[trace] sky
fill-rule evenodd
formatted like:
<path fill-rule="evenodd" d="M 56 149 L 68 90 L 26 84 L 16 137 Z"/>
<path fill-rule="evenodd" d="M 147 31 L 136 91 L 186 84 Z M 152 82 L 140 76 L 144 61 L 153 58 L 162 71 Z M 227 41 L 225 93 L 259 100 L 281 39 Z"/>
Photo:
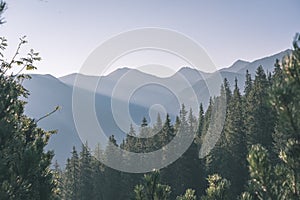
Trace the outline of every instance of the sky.
<path fill-rule="evenodd" d="M 9 43 L 7 54 L 8 58 L 16 48 L 20 36 L 26 35 L 29 42 L 23 50 L 24 52 L 31 48 L 41 53 L 42 61 L 37 64 L 38 68 L 34 73 L 51 74 L 58 77 L 73 73 L 78 72 L 90 54 L 100 45 L 112 37 L 121 33 L 135 29 L 147 27 L 153 27 L 173 30 L 185 35 L 197 42 L 207 53 L 217 68 L 227 67 L 239 59 L 250 61 L 280 52 L 291 47 L 293 36 L 300 31 L 299 17 L 300 0 L 261 0 L 243 1 L 235 0 L 219 1 L 213 0 L 209 1 L 195 0 L 111 0 L 87 0 L 83 1 L 73 0 L 6 0 L 8 7 L 3 16 L 7 22 L 0 27 L 0 36 L 5 36 Z M 130 67 L 146 59 L 150 59 L 160 57 L 147 52 L 142 55 L 132 55 L 123 60 L 119 60 L 110 70 L 120 67 Z M 186 63 L 170 56 L 160 55 L 163 60 L 169 60 L 176 70 L 186 64 Z M 151 73 L 159 75 L 161 71 L 152 69 Z"/>

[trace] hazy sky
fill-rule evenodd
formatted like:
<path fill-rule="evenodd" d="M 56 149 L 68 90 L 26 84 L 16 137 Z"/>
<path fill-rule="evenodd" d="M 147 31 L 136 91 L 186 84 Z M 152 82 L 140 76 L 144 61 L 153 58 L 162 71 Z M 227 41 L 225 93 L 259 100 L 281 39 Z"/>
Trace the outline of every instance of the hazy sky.
<path fill-rule="evenodd" d="M 43 60 L 38 66 L 38 73 L 47 73 L 57 76 L 61 76 L 78 71 L 89 54 L 104 41 L 115 35 L 128 30 L 145 27 L 157 27 L 170 29 L 181 32 L 197 41 L 206 51 L 218 68 L 228 66 L 238 59 L 251 61 L 255 59 L 276 53 L 291 47 L 291 43 L 295 33 L 300 31 L 300 0 L 254 0 L 250 1 L 231 0 L 225 1 L 159 0 L 109 0 L 105 1 L 99 0 L 87 0 L 83 1 L 71 0 L 5 0 L 8 4 L 8 9 L 3 16 L 7 22 L 0 29 L 0 35 L 9 38 L 9 51 L 12 52 L 15 48 L 19 37 L 26 35 L 29 42 L 27 46 L 40 52 Z M 119 66 L 129 64 L 120 62 Z"/>

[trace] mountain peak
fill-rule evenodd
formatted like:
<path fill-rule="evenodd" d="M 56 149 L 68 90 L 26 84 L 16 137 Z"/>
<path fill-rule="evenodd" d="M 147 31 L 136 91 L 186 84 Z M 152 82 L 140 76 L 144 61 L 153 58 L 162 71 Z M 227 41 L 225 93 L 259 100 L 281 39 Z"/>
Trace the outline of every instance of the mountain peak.
<path fill-rule="evenodd" d="M 243 64 L 247 64 L 250 62 L 243 60 L 239 59 L 235 61 L 232 66 L 234 65 Z"/>
<path fill-rule="evenodd" d="M 243 68 L 250 63 L 250 62 L 239 59 L 237 60 L 229 67 L 221 69 L 220 71 L 235 72 L 236 72 Z"/>
<path fill-rule="evenodd" d="M 292 50 L 288 49 L 286 50 L 285 50 L 275 54 L 261 58 L 249 63 L 242 68 L 241 68 L 236 72 L 241 73 L 245 73 L 247 69 L 250 72 L 248 73 L 255 74 L 255 73 L 256 70 L 259 65 L 262 65 L 265 71 L 267 71 L 272 72 L 274 68 L 274 63 L 275 65 L 276 59 L 277 59 L 281 60 L 284 56 L 290 54 Z"/>

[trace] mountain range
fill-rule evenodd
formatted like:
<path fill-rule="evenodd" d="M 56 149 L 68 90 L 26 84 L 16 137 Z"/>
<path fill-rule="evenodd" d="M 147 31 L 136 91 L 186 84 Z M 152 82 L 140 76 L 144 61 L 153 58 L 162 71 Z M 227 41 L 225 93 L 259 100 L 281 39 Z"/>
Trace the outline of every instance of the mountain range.
<path fill-rule="evenodd" d="M 261 58 L 251 62 L 240 60 L 236 61 L 230 66 L 211 73 L 202 72 L 193 68 L 183 67 L 173 75 L 166 78 L 162 78 L 142 72 L 136 69 L 125 68 L 121 68 L 105 76 L 92 76 L 80 74 L 71 74 L 57 78 L 51 75 L 31 74 L 32 80 L 27 80 L 23 83 L 24 87 L 30 91 L 30 95 L 25 108 L 25 113 L 32 118 L 38 119 L 50 112 L 58 105 L 62 108 L 48 117 L 38 122 L 39 126 L 47 130 L 58 130 L 57 134 L 53 135 L 50 140 L 47 149 L 54 150 L 55 154 L 55 160 L 63 164 L 69 156 L 73 146 L 80 148 L 82 142 L 77 132 L 74 120 L 72 100 L 73 96 L 73 88 L 82 93 L 94 95 L 95 105 L 95 115 L 102 129 L 108 136 L 113 134 L 119 142 L 125 137 L 130 125 L 130 118 L 137 129 L 144 115 L 151 125 L 154 123 L 159 112 L 164 120 L 166 113 L 169 113 L 173 122 L 179 112 L 181 103 L 185 103 L 189 109 L 190 106 L 197 115 L 198 102 L 202 102 L 205 108 L 207 108 L 210 96 L 214 96 L 218 95 L 220 88 L 220 83 L 215 80 L 227 78 L 231 86 L 233 85 L 236 77 L 238 80 L 238 86 L 243 92 L 246 70 L 254 77 L 256 68 L 261 65 L 266 72 L 272 72 L 274 67 L 275 60 L 280 59 L 285 55 L 289 54 L 291 50 L 286 50 L 268 57 Z M 83 112 L 87 105 L 80 105 L 77 109 Z M 82 123 L 88 123 L 91 119 L 84 119 Z M 94 131 L 86 129 L 87 134 Z"/>

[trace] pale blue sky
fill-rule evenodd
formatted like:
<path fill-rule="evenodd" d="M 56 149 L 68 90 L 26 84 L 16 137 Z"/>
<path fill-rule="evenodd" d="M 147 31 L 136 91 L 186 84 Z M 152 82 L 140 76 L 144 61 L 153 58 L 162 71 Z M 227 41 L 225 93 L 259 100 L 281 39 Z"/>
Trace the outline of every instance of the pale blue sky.
<path fill-rule="evenodd" d="M 145 27 L 157 27 L 170 29 L 181 32 L 197 41 L 206 51 L 218 68 L 228 66 L 238 59 L 248 60 L 249 61 L 276 53 L 291 47 L 291 43 L 295 33 L 300 31 L 299 17 L 300 0 L 260 0 L 246 1 L 232 0 L 224 1 L 160 0 L 109 0 L 105 1 L 99 0 L 87 0 L 83 1 L 69 0 L 6 0 L 8 8 L 4 15 L 7 23 L 2 26 L 0 35 L 8 38 L 11 52 L 15 49 L 19 36 L 27 35 L 29 42 L 27 46 L 40 52 L 43 60 L 38 66 L 38 73 L 47 73 L 59 76 L 77 72 L 89 54 L 100 44 L 114 35 L 133 29 Z"/>

